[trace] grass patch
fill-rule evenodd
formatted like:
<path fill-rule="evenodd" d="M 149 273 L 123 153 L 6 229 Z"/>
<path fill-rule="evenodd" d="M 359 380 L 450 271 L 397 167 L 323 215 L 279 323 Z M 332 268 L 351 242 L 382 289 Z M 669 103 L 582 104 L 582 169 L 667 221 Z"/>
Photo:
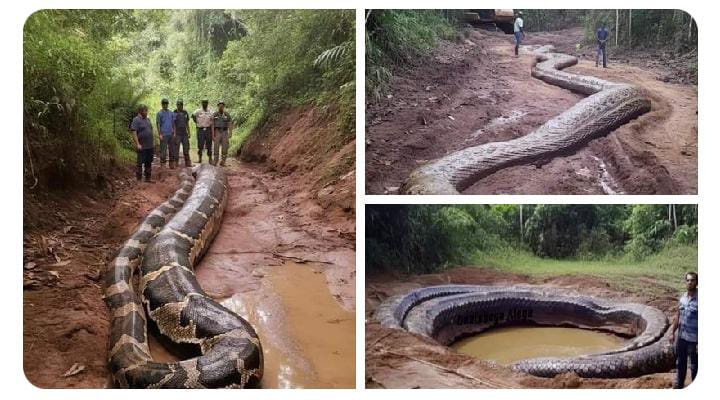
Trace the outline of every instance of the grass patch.
<path fill-rule="evenodd" d="M 697 245 L 673 245 L 666 247 L 659 252 L 640 261 L 634 261 L 627 257 L 610 257 L 602 260 L 554 259 L 537 257 L 526 250 L 511 248 L 486 252 L 476 252 L 471 258 L 472 264 L 496 269 L 500 271 L 529 275 L 537 277 L 548 277 L 564 275 L 579 275 L 599 277 L 606 280 L 616 288 L 622 289 L 647 291 L 648 282 L 629 279 L 635 277 L 649 277 L 661 285 L 680 290 L 684 288 L 683 274 L 688 271 L 697 271 Z"/>

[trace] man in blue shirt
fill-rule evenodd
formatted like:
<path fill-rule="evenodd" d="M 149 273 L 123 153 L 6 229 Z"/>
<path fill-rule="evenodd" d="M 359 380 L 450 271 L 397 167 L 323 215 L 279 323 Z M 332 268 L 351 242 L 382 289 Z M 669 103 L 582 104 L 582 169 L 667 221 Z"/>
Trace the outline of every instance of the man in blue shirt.
<path fill-rule="evenodd" d="M 698 365 L 698 354 L 697 350 L 698 336 L 698 292 L 697 288 L 698 280 L 698 275 L 694 272 L 689 272 L 685 275 L 687 292 L 682 295 L 679 301 L 678 311 L 671 327 L 671 333 L 670 337 L 671 341 L 675 341 L 676 337 L 676 331 L 679 332 L 675 346 L 677 373 L 674 388 L 681 390 L 684 386 L 686 375 L 688 356 L 690 359 L 691 380 L 694 381 L 697 373 Z"/>
<path fill-rule="evenodd" d="M 598 42 L 598 48 L 596 58 L 596 67 L 598 67 L 601 54 L 602 56 L 603 68 L 607 68 L 607 64 L 606 43 L 609 37 L 609 31 L 608 31 L 605 23 L 603 22 L 600 29 L 598 29 L 596 33 L 596 37 Z"/>
<path fill-rule="evenodd" d="M 160 164 L 162 168 L 165 164 L 165 161 L 168 157 L 168 151 L 169 153 L 170 168 L 174 168 L 177 164 L 177 156 L 174 145 L 175 135 L 174 115 L 168 108 L 169 100 L 166 98 L 162 98 L 161 103 L 162 109 L 156 114 L 156 124 L 160 140 Z"/>

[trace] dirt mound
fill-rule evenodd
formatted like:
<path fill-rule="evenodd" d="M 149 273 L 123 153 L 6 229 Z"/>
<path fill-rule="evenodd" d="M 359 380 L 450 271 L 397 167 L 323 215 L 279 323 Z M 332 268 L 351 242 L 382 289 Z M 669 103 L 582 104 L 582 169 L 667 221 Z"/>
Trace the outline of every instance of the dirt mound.
<path fill-rule="evenodd" d="M 278 120 L 271 120 L 247 138 L 240 149 L 240 158 L 245 161 L 265 163 L 268 168 L 283 175 L 292 175 L 297 183 L 296 188 L 301 191 L 305 186 L 309 187 L 314 197 L 324 208 L 336 208 L 348 212 L 354 212 L 355 206 L 355 140 L 343 135 L 336 125 L 335 107 L 331 106 L 322 107 L 302 106 L 290 110 Z"/>
<path fill-rule="evenodd" d="M 669 316 L 675 312 L 677 300 L 674 289 L 662 287 L 649 293 L 636 293 L 625 291 L 605 280 L 595 277 L 568 275 L 552 277 L 533 277 L 498 271 L 490 268 L 470 267 L 456 267 L 440 273 L 413 276 L 373 275 L 367 277 L 366 292 L 366 387 L 371 388 L 601 388 L 669 388 L 672 384 L 673 373 L 654 374 L 630 379 L 597 379 L 581 378 L 574 374 L 565 374 L 552 378 L 540 378 L 516 372 L 497 364 L 457 353 L 428 339 L 414 335 L 404 330 L 382 328 L 372 317 L 377 306 L 389 296 L 405 293 L 414 288 L 442 284 L 490 284 L 497 285 L 524 284 L 545 285 L 576 290 L 588 295 L 618 300 L 648 304 L 663 310 Z M 659 285 L 650 277 L 634 277 L 649 284 Z"/>

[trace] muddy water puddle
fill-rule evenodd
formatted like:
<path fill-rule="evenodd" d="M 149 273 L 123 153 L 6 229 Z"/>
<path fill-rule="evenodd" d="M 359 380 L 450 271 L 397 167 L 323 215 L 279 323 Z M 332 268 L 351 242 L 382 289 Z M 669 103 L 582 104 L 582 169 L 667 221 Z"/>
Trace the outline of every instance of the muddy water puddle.
<path fill-rule="evenodd" d="M 266 267 L 261 288 L 253 293 L 238 293 L 221 303 L 246 318 L 256 329 L 263 346 L 265 369 L 262 386 L 266 388 L 355 388 L 355 313 L 342 308 L 330 293 L 321 267 L 310 264 L 285 263 L 279 266 Z"/>
<path fill-rule="evenodd" d="M 611 334 L 582 329 L 559 327 L 508 327 L 497 329 L 478 335 L 462 339 L 450 346 L 460 353 L 487 360 L 492 360 L 504 366 L 525 359 L 540 357 L 553 357 L 564 358 L 607 351 L 621 347 L 626 340 Z"/>

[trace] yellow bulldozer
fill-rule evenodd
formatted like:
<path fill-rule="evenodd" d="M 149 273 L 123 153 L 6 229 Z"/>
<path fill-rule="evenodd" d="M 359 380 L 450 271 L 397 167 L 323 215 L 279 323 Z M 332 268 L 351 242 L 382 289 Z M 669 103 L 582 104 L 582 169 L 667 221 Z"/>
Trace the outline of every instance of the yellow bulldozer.
<path fill-rule="evenodd" d="M 468 23 L 474 26 L 485 28 L 501 29 L 506 34 L 513 34 L 514 14 L 514 9 L 473 9 L 471 10 L 464 10 L 463 16 L 464 22 Z"/>

